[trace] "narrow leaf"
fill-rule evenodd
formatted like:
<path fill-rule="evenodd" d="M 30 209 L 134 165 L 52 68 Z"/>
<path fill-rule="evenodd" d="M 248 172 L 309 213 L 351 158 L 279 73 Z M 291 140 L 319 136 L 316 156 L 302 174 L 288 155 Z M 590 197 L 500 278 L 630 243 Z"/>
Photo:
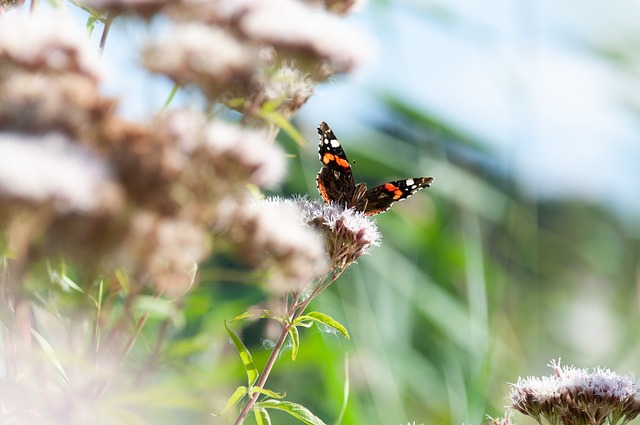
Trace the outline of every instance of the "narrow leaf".
<path fill-rule="evenodd" d="M 253 410 L 255 418 L 258 425 L 271 425 L 271 422 L 270 417 L 266 409 L 260 408 L 255 408 L 255 406 Z"/>
<path fill-rule="evenodd" d="M 256 404 L 256 408 L 275 409 L 280 410 L 290 414 L 292 416 L 308 425 L 326 425 L 322 420 L 317 417 L 305 407 L 299 404 L 287 401 L 284 401 L 269 399 Z"/>
<path fill-rule="evenodd" d="M 296 359 L 299 347 L 299 332 L 296 326 L 291 326 L 290 330 L 289 331 L 289 336 L 291 337 L 292 345 L 292 360 L 295 361 Z"/>
<path fill-rule="evenodd" d="M 248 386 L 251 388 L 258 378 L 259 374 L 253 362 L 251 354 L 237 335 L 227 326 L 227 323 L 225 319 L 224 325 L 237 350 L 239 354 L 246 371 L 248 379 Z"/>
<path fill-rule="evenodd" d="M 310 312 L 296 319 L 293 324 L 296 325 L 301 321 L 312 320 L 323 324 L 337 330 L 345 336 L 345 338 L 350 339 L 347 329 L 341 324 L 329 316 L 323 313 L 317 312 Z"/>
<path fill-rule="evenodd" d="M 253 394 L 254 393 L 259 393 L 273 398 L 280 399 L 284 398 L 286 395 L 286 393 L 277 393 L 271 390 L 263 389 L 264 388 L 253 387 L 250 392 Z"/>
<path fill-rule="evenodd" d="M 61 377 L 65 384 L 65 385 L 69 385 L 69 379 L 66 373 L 53 348 L 43 336 L 35 330 L 36 329 L 31 328 L 31 332 L 32 336 L 36 339 L 46 356 L 51 362 L 56 370 L 60 373 Z"/>
<path fill-rule="evenodd" d="M 245 386 L 239 386 L 234 392 L 228 400 L 224 408 L 220 413 L 220 415 L 225 413 L 239 402 L 248 392 L 248 388 Z"/>
<path fill-rule="evenodd" d="M 264 318 L 271 318 L 273 317 L 270 311 L 265 309 L 266 310 L 248 312 L 250 311 L 248 311 L 243 313 L 233 318 L 230 322 L 231 323 L 232 323 L 249 318 L 253 319 Z"/>

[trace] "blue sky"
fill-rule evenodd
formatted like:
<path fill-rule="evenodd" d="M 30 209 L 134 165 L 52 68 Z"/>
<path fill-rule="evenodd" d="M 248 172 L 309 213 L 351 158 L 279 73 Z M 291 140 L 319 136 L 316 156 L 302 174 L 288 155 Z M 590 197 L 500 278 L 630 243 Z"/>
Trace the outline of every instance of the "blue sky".
<path fill-rule="evenodd" d="M 308 133 L 313 138 L 318 120 L 327 120 L 344 135 L 360 127 L 362 117 L 380 112 L 370 109 L 368 97 L 374 90 L 393 92 L 419 108 L 486 142 L 515 174 L 520 184 L 534 196 L 581 198 L 607 204 L 634 221 L 640 208 L 640 173 L 637 165 L 640 152 L 637 118 L 622 106 L 622 95 L 638 83 L 587 48 L 590 44 L 605 43 L 619 35 L 633 34 L 640 7 L 629 0 L 621 0 L 613 7 L 605 2 L 571 2 L 567 0 L 488 0 L 481 2 L 468 0 L 424 1 L 396 0 L 383 5 L 374 1 L 349 20 L 369 33 L 379 43 L 376 57 L 354 74 L 321 86 L 300 114 L 301 122 L 309 127 Z M 114 70 L 106 85 L 109 92 L 120 96 L 124 102 L 123 112 L 133 116 L 153 115 L 171 88 L 163 79 L 133 72 L 136 62 L 135 49 L 122 49 L 134 34 L 137 43 L 154 32 L 126 24 L 112 30 L 105 55 Z"/>
<path fill-rule="evenodd" d="M 621 104 L 625 84 L 636 84 L 614 66 L 591 52 L 587 43 L 605 42 L 627 26 L 638 7 L 626 1 L 628 7 L 618 11 L 609 11 L 612 6 L 562 1 L 521 2 L 496 0 L 481 2 L 462 1 L 434 2 L 394 2 L 383 14 L 371 6 L 352 20 L 375 36 L 380 45 L 377 58 L 354 76 L 320 88 L 320 94 L 312 99 L 302 116 L 321 116 L 323 111 L 331 111 L 333 122 L 339 123 L 363 114 L 362 106 L 367 104 L 359 90 L 384 89 L 399 94 L 410 103 L 431 113 L 485 142 L 505 161 L 511 161 L 510 167 L 523 187 L 538 197 L 576 197 L 608 204 L 628 217 L 635 217 L 640 206 L 640 173 L 637 166 L 640 150 L 637 120 Z"/>

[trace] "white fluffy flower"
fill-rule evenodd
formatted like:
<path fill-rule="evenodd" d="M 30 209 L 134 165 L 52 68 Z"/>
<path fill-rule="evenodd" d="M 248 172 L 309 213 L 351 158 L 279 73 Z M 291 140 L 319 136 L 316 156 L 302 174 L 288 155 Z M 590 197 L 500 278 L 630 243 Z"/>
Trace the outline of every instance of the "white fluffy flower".
<path fill-rule="evenodd" d="M 314 281 L 325 274 L 328 270 L 327 254 L 320 234 L 303 221 L 303 215 L 295 203 L 278 199 L 270 199 L 247 205 L 239 211 L 237 234 L 244 240 L 242 254 L 255 263 L 259 262 L 267 271 L 270 285 L 275 291 L 292 290 L 302 290 Z"/>
<path fill-rule="evenodd" d="M 371 55 L 373 48 L 372 42 L 362 33 L 340 19 L 321 10 L 312 8 L 293 0 L 272 0 L 252 5 L 251 10 L 244 14 L 240 22 L 241 30 L 252 39 L 281 48 L 302 52 L 309 51 L 322 59 L 327 61 L 339 72 L 349 71 L 361 63 Z"/>
<path fill-rule="evenodd" d="M 183 24 L 175 27 L 171 34 L 163 39 L 153 43 L 146 47 L 143 55 L 145 67 L 154 72 L 164 73 L 180 84 L 195 84 L 212 97 L 218 95 L 231 83 L 248 79 L 254 71 L 257 55 L 256 50 L 237 40 L 222 30 L 201 24 Z"/>
<path fill-rule="evenodd" d="M 99 80 L 105 67 L 99 56 L 96 47 L 90 45 L 86 33 L 68 17 L 62 13 L 50 14 L 11 15 L 3 18 L 0 24 L 0 62 L 12 62 L 22 67 L 28 68 L 39 71 L 48 70 L 56 72 L 73 72 L 83 74 Z"/>
<path fill-rule="evenodd" d="M 53 200 L 57 208 L 62 211 L 88 212 L 118 199 L 115 184 L 110 175 L 110 170 L 104 161 L 86 149 L 76 144 L 59 134 L 32 136 L 8 133 L 0 133 L 0 197 L 9 197 L 37 203 Z"/>

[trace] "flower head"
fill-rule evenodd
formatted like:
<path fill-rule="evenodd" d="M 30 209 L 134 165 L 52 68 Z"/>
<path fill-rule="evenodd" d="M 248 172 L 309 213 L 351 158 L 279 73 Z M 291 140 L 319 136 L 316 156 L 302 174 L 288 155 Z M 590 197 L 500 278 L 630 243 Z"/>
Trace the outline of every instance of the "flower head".
<path fill-rule="evenodd" d="M 246 43 L 242 43 L 229 34 L 220 29 L 200 24 L 182 24 L 175 27 L 170 36 L 149 45 L 144 49 L 143 56 L 144 65 L 151 71 L 166 74 L 179 84 L 195 84 L 211 99 L 215 99 L 231 85 L 248 81 L 251 76 L 255 71 L 257 49 Z"/>
<path fill-rule="evenodd" d="M 6 131 L 38 133 L 55 131 L 68 134 L 75 139 L 93 138 L 102 120 L 111 115 L 115 103 L 99 94 L 98 83 L 102 75 L 102 61 L 79 28 L 62 15 L 44 15 L 36 14 L 3 20 L 0 26 L 0 119 L 0 128 Z"/>
<path fill-rule="evenodd" d="M 90 44 L 86 36 L 79 27 L 63 14 L 35 14 L 31 15 L 17 15 L 9 19 L 3 20 L 0 26 L 0 71 L 6 72 L 12 69 L 21 68 L 32 71 L 43 72 L 74 72 L 98 81 L 102 75 L 103 64 L 97 52 Z"/>
<path fill-rule="evenodd" d="M 109 259 L 114 267 L 123 267 L 127 270 L 134 271 L 139 281 L 150 284 L 161 292 L 173 297 L 182 295 L 190 289 L 194 282 L 198 263 L 208 255 L 210 250 L 205 229 L 190 221 L 179 218 L 162 216 L 152 211 L 139 211 L 132 218 L 126 236 L 115 252 Z"/>
<path fill-rule="evenodd" d="M 348 209 L 332 204 L 326 204 L 319 202 L 311 202 L 305 199 L 299 199 L 298 202 L 302 209 L 305 221 L 322 232 L 333 270 L 342 270 L 347 267 L 361 256 L 369 252 L 371 247 L 379 245 L 381 236 L 374 221 L 367 218 L 364 214 L 353 209 Z"/>
<path fill-rule="evenodd" d="M 10 199 L 34 205 L 50 202 L 60 212 L 74 211 L 80 213 L 87 213 L 99 210 L 115 210 L 122 201 L 120 192 L 107 163 L 92 152 L 62 135 L 53 133 L 39 136 L 33 136 L 17 133 L 0 133 L 0 198 L 6 201 Z"/>
<path fill-rule="evenodd" d="M 254 41 L 267 45 L 272 45 L 281 55 L 291 55 L 293 59 L 309 58 L 315 61 L 319 60 L 329 64 L 336 73 L 347 72 L 365 60 L 372 50 L 372 46 L 369 40 L 360 33 L 343 22 L 337 17 L 292 0 L 275 0 L 267 2 L 256 2 L 243 14 L 238 26 L 242 33 Z"/>
<path fill-rule="evenodd" d="M 239 253 L 253 264 L 266 270 L 270 287 L 278 292 L 289 290 L 303 290 L 328 271 L 327 255 L 320 234 L 306 223 L 303 212 L 296 202 L 276 198 L 272 198 L 239 207 L 236 217 L 236 223 L 231 230 L 231 237 L 239 247 Z"/>
<path fill-rule="evenodd" d="M 608 424 L 625 423 L 635 418 L 640 412 L 640 392 L 632 375 L 620 376 L 606 368 L 597 367 L 591 371 L 570 366 L 560 367 L 559 361 L 549 364 L 555 371 L 555 376 L 519 378 L 512 386 L 510 396 L 513 408 L 527 415 L 531 416 L 539 422 L 543 417 L 551 424 Z"/>

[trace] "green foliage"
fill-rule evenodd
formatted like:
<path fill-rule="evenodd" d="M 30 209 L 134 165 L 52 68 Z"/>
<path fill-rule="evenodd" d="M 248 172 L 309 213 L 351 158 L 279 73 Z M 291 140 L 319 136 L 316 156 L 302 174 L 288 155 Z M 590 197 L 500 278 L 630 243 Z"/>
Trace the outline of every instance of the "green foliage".
<path fill-rule="evenodd" d="M 350 339 L 347 329 L 341 324 L 329 316 L 323 313 L 317 312 L 310 312 L 299 317 L 292 323 L 293 327 L 299 325 L 304 326 L 307 321 L 320 323 L 330 327 L 340 332 L 346 339 Z"/>
<path fill-rule="evenodd" d="M 225 327 L 231 339 L 239 354 L 246 372 L 249 388 L 252 388 L 259 376 L 259 373 L 253 362 L 251 354 L 240 339 L 227 325 L 225 320 Z"/>
<path fill-rule="evenodd" d="M 286 401 L 274 400 L 265 400 L 257 404 L 257 408 L 268 409 L 273 409 L 283 411 L 302 422 L 308 425 L 324 425 L 324 422 L 314 415 L 306 408 L 299 404 Z"/>

